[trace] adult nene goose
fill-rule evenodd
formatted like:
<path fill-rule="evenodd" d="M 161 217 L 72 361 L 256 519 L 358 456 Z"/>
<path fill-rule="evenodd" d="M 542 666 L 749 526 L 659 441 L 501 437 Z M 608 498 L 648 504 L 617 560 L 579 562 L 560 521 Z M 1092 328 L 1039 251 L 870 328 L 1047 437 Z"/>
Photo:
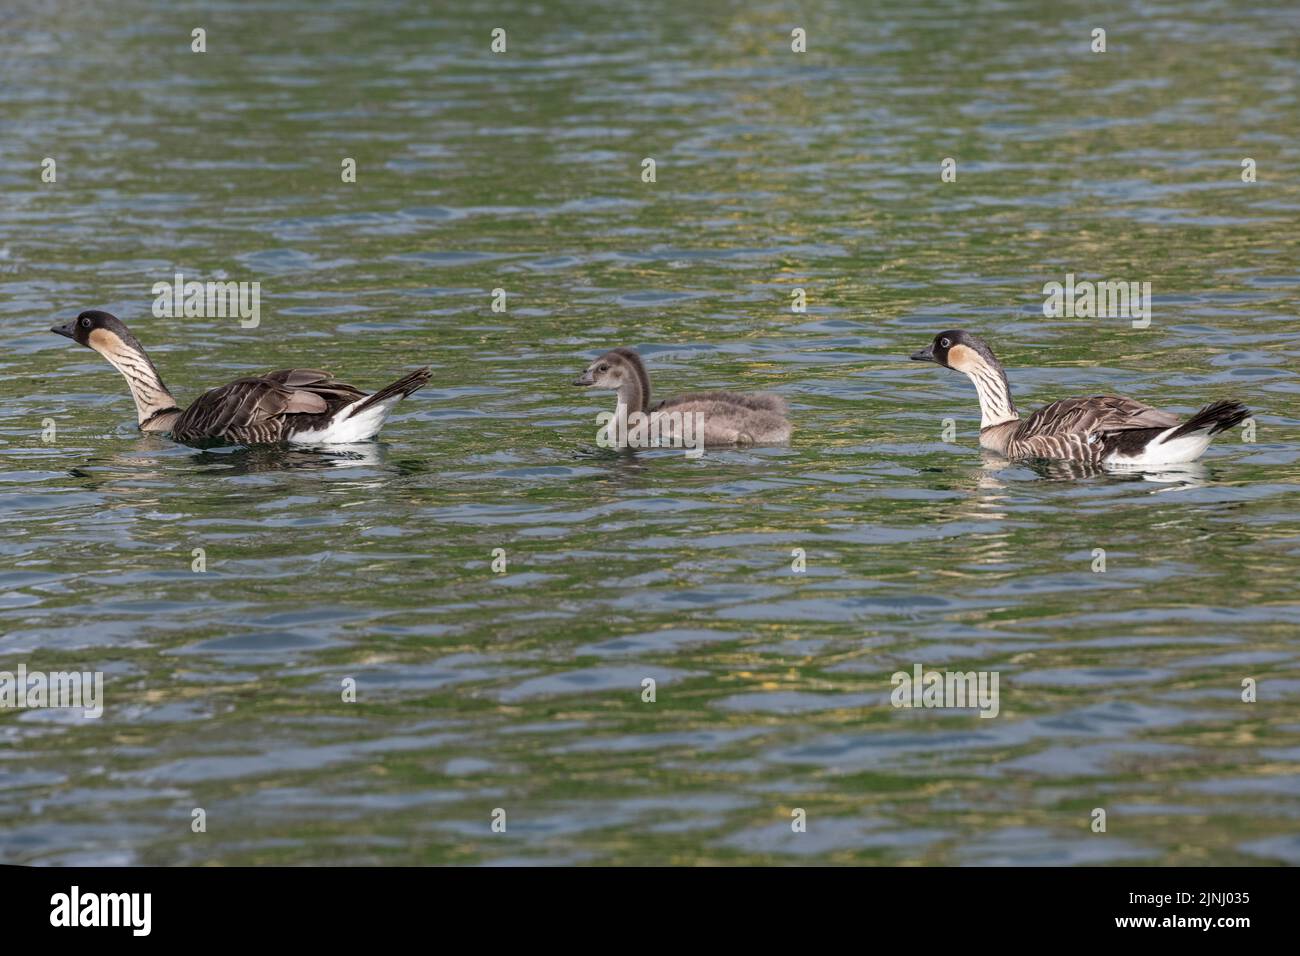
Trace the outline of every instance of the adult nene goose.
<path fill-rule="evenodd" d="M 169 433 L 174 440 L 188 444 L 221 442 L 252 444 L 284 441 L 309 445 L 361 442 L 376 436 L 392 406 L 430 381 L 430 371 L 426 366 L 369 395 L 321 370 L 289 369 L 243 378 L 207 391 L 182 410 L 142 346 L 123 322 L 107 312 L 90 310 L 52 331 L 98 352 L 124 376 L 137 407 L 139 429 L 146 432 Z"/>
<path fill-rule="evenodd" d="M 1187 463 L 1201 456 L 1216 434 L 1240 424 L 1251 412 L 1238 401 L 1216 401 L 1185 420 L 1129 398 L 1109 396 L 1067 399 L 1050 404 L 1022 420 L 1012 400 L 1005 371 L 985 341 L 965 330 L 950 330 L 937 334 L 931 344 L 911 356 L 913 360 L 928 361 L 966 373 L 976 387 L 982 412 L 980 445 L 1012 458 L 1041 458 L 1143 466 Z"/>

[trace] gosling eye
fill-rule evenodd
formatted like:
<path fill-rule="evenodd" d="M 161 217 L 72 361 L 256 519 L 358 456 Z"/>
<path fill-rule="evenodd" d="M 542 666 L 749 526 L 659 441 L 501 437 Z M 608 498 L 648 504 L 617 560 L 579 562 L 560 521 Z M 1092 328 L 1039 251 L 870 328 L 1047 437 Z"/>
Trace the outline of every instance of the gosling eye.
<path fill-rule="evenodd" d="M 604 372 L 609 370 L 609 364 L 603 364 L 598 367 L 598 371 Z"/>
<path fill-rule="evenodd" d="M 87 329 L 91 327 L 91 320 L 87 317 L 83 317 L 80 322 L 82 327 Z"/>
<path fill-rule="evenodd" d="M 946 349 L 950 347 L 950 341 L 947 337 L 940 339 L 940 347 Z"/>

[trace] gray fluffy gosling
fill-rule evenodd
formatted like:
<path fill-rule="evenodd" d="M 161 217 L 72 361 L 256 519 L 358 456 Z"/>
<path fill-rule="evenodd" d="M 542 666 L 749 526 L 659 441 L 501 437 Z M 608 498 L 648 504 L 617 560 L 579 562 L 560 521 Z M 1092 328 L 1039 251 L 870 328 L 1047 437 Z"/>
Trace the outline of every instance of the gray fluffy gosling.
<path fill-rule="evenodd" d="M 621 411 L 627 423 L 624 441 L 610 442 L 620 447 L 648 447 L 635 430 L 640 425 L 640 436 L 651 435 L 658 436 L 653 446 L 694 447 L 702 431 L 702 446 L 714 447 L 780 444 L 789 441 L 791 433 L 787 402 L 773 392 L 739 393 L 724 391 L 687 393 L 650 405 L 650 378 L 639 355 L 630 348 L 616 348 L 599 357 L 572 383 L 576 386 L 617 391 L 616 410 L 612 419 L 616 422 Z"/>

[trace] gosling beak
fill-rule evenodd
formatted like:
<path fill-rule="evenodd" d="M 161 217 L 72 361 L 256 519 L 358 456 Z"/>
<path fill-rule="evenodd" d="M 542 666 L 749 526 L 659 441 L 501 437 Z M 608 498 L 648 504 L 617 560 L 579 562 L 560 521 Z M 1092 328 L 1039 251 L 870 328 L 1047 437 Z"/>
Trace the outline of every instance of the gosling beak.
<path fill-rule="evenodd" d="M 591 372 L 589 370 L 584 372 L 571 383 L 575 386 L 590 387 L 595 383 Z"/>
<path fill-rule="evenodd" d="M 61 326 L 57 326 L 50 329 L 51 332 L 64 336 L 70 339 L 74 339 L 75 320 L 68 322 Z"/>
<path fill-rule="evenodd" d="M 909 359 L 916 361 L 925 361 L 934 362 L 936 361 L 933 349 L 933 342 L 923 349 L 912 354 Z"/>

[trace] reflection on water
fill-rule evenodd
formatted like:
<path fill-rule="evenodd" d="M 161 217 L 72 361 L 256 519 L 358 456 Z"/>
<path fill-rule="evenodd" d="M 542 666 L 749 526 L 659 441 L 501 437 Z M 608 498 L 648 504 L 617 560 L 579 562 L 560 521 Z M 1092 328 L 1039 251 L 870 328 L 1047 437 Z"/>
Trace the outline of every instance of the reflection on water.
<path fill-rule="evenodd" d="M 207 449 L 190 456 L 195 465 L 220 467 L 224 476 L 236 476 L 260 472 L 299 469 L 353 468 L 366 466 L 377 467 L 387 461 L 386 446 L 378 441 L 339 444 L 309 448 L 283 444 L 248 447 L 235 446 L 219 450 Z"/>
<path fill-rule="evenodd" d="M 1103 477 L 1113 480 L 1138 480 L 1161 483 L 1169 483 L 1195 487 L 1203 485 L 1207 482 L 1209 474 L 1204 464 L 1200 461 L 1178 464 L 1153 466 L 1147 465 L 1107 464 L 1089 462 L 1037 459 L 1024 462 L 1035 474 L 1047 479 L 1069 481 Z"/>
<path fill-rule="evenodd" d="M 1299 205 L 1293 26 L 1283 8 L 1207 2 L 1115 7 L 1112 52 L 1098 58 L 1067 11 L 1031 3 L 823 4 L 805 12 L 809 53 L 789 53 L 789 11 L 758 5 L 715 10 L 673 1 L 568 10 L 507 2 L 488 23 L 472 8 L 278 3 L 222 14 L 237 53 L 195 57 L 148 4 L 87 5 L 21 3 L 0 35 L 0 339 L 0 665 L 103 670 L 107 708 L 101 721 L 69 721 L 59 711 L 0 712 L 0 863 L 246 863 L 1293 863 L 1300 732 L 1300 451 L 1295 211 Z M 189 448 L 137 434 L 131 401 L 113 369 L 46 330 L 91 305 L 128 320 L 181 400 L 252 371 L 319 366 L 370 389 L 426 363 L 434 381 L 396 409 L 379 443 L 343 448 Z M 1000 459 L 980 451 L 975 390 L 905 359 L 940 328 L 976 329 L 1004 358 L 1019 407 L 1111 391 L 1185 413 L 1221 397 L 1247 401 L 1259 422 L 1254 444 L 1225 433 L 1196 467 L 1131 473 Z M 774 389 L 790 401 L 796 436 L 789 448 L 625 453 L 594 447 L 598 401 L 569 387 L 574 368 L 613 344 L 640 348 L 665 390 Z M 262 323 L 152 319 L 150 288 L 175 274 L 262 282 Z M 1042 318 L 1042 285 L 1070 274 L 1152 282 L 1153 324 Z M 890 674 L 915 666 L 998 672 L 1000 716 L 890 707 Z M 512 26 L 510 57 L 491 59 L 483 41 L 498 18 Z M 39 184 L 30 157 L 58 156 L 58 184 Z M 1259 182 L 1239 181 L 1241 154 L 1258 160 Z M 209 812 L 203 840 L 188 829 L 194 806 Z M 1109 809 L 1109 833 L 1090 832 L 1094 806 Z M 791 807 L 808 811 L 808 833 L 790 832 Z M 494 807 L 508 809 L 508 834 L 490 833 Z M 357 158 L 357 183 L 340 181 L 341 157 Z M 658 159 L 657 183 L 640 182 L 643 157 Z M 944 156 L 957 158 L 957 182 L 939 181 Z"/>

